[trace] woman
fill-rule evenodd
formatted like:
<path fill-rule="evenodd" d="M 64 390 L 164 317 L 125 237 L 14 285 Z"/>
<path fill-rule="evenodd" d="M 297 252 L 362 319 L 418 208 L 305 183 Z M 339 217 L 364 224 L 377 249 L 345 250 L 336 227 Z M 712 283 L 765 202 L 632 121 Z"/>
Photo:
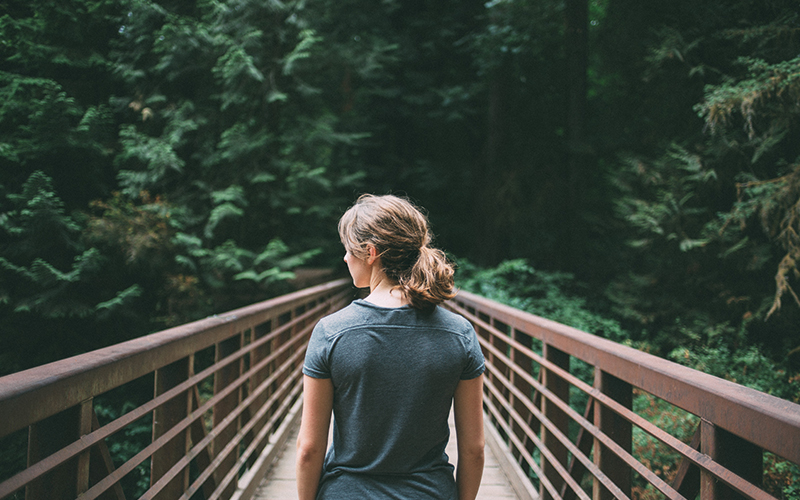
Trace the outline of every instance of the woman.
<path fill-rule="evenodd" d="M 477 494 L 483 469 L 484 451 L 482 392 L 484 361 L 474 329 L 466 319 L 437 306 L 454 295 L 453 269 L 441 251 L 430 247 L 431 238 L 426 218 L 409 201 L 397 197 L 364 195 L 343 215 L 339 223 L 339 234 L 346 251 L 344 258 L 356 288 L 369 288 L 371 294 L 320 320 L 312 334 L 304 364 L 304 405 L 297 447 L 297 486 L 300 500 L 368 499 L 473 500 Z M 449 437 L 448 415 L 453 405 L 458 449 L 458 464 L 455 480 L 445 450 Z M 334 416 L 333 443 L 326 457 L 331 411 Z"/>

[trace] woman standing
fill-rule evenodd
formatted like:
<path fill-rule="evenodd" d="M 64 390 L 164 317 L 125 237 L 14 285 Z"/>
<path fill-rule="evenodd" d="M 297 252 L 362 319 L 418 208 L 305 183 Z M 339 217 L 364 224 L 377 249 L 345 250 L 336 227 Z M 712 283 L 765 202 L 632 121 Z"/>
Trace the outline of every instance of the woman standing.
<path fill-rule="evenodd" d="M 339 234 L 346 251 L 344 258 L 356 287 L 370 289 L 370 295 L 319 321 L 312 334 L 304 364 L 304 406 L 297 446 L 297 481 L 300 500 L 368 499 L 473 500 L 477 494 L 483 469 L 484 455 L 482 396 L 484 361 L 475 331 L 467 320 L 438 306 L 454 296 L 453 269 L 441 251 L 430 247 L 431 238 L 425 216 L 408 201 L 398 197 L 364 195 L 343 215 L 339 223 Z M 458 449 L 458 466 L 455 479 L 445 451 L 449 436 L 448 415 L 453 405 Z M 333 445 L 325 456 L 331 412 L 334 416 Z"/>

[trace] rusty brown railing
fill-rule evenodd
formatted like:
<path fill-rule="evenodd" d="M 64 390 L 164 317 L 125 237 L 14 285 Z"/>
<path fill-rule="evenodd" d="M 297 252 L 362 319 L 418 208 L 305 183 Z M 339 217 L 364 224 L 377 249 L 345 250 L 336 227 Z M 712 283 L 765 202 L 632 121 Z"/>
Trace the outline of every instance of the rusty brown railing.
<path fill-rule="evenodd" d="M 518 477 L 515 485 L 520 497 L 549 499 L 664 498 L 674 499 L 775 498 L 762 488 L 764 457 L 800 464 L 800 406 L 536 316 L 497 303 L 462 291 L 449 306 L 474 322 L 487 360 L 484 404 L 490 421 L 513 462 L 505 473 Z M 646 397 L 674 407 L 683 420 L 696 425 L 693 440 L 684 442 L 632 410 L 634 397 Z M 679 455 L 681 463 L 668 479 L 662 470 L 651 470 L 645 457 L 637 457 L 632 445 L 635 435 Z M 586 400 L 584 411 L 576 411 L 570 403 Z M 575 374 L 576 367 L 582 367 L 584 381 Z"/>
<path fill-rule="evenodd" d="M 2 444 L 14 436 L 24 438 L 28 458 L 14 475 L 0 482 L 0 499 L 126 499 L 121 481 L 146 465 L 147 481 L 134 496 L 147 499 L 249 499 L 298 419 L 301 403 L 301 367 L 307 339 L 317 319 L 347 304 L 354 296 L 348 280 L 339 280 L 86 354 L 0 378 L 0 453 L 7 454 Z M 488 416 L 488 439 L 520 499 L 688 498 L 706 500 L 728 498 L 772 499 L 762 486 L 764 457 L 800 464 L 800 406 L 462 291 L 448 306 L 467 317 L 476 327 L 487 361 L 484 405 Z M 634 410 L 634 400 L 644 397 L 663 402 L 695 428 L 693 439 L 681 440 Z M 112 417 L 95 414 L 107 395 L 133 385 L 149 387 L 146 400 Z M 635 439 L 655 444 L 680 456 L 680 465 L 669 478 L 633 449 Z M 108 446 L 137 426 L 147 431 L 148 441 L 120 463 L 114 463 Z"/>
<path fill-rule="evenodd" d="M 27 499 L 125 499 L 120 483 L 126 475 L 149 463 L 149 482 L 140 498 L 171 500 L 201 498 L 210 499 L 249 498 L 297 418 L 302 388 L 301 367 L 308 337 L 317 319 L 351 301 L 353 294 L 349 280 L 339 280 L 78 356 L 0 378 L 0 438 L 10 439 L 22 432 L 27 433 L 27 460 L 16 474 L 0 482 L 0 498 Z M 151 386 L 147 401 L 103 425 L 95 412 L 95 402 L 106 394 L 143 381 Z M 149 425 L 149 443 L 122 464 L 114 464 L 107 443 L 135 426 Z"/>

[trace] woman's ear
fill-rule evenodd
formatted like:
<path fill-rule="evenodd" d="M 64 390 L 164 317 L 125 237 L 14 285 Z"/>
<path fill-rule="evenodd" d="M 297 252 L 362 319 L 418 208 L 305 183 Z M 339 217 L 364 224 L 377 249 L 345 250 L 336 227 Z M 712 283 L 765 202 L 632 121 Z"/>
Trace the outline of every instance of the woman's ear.
<path fill-rule="evenodd" d="M 373 244 L 367 243 L 367 247 L 368 255 L 366 260 L 368 265 L 372 265 L 378 257 L 378 253 L 376 248 Z"/>

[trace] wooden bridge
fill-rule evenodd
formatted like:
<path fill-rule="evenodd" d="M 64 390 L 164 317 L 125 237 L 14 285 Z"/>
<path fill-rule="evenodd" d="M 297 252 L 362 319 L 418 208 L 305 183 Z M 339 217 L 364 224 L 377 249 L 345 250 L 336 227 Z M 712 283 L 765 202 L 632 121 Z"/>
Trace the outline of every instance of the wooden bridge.
<path fill-rule="evenodd" d="M 0 499 L 141 499 L 196 500 L 269 498 L 271 485 L 285 487 L 279 498 L 292 498 L 292 438 L 302 406 L 302 363 L 309 334 L 318 318 L 346 305 L 354 296 L 348 280 L 339 280 L 99 350 L 0 378 Z M 484 404 L 490 456 L 481 490 L 482 498 L 603 499 L 674 499 L 781 498 L 770 471 L 800 466 L 800 406 L 708 375 L 577 330 L 462 292 L 448 306 L 474 322 L 487 362 Z M 654 452 L 675 458 L 673 465 L 654 464 Z"/>

